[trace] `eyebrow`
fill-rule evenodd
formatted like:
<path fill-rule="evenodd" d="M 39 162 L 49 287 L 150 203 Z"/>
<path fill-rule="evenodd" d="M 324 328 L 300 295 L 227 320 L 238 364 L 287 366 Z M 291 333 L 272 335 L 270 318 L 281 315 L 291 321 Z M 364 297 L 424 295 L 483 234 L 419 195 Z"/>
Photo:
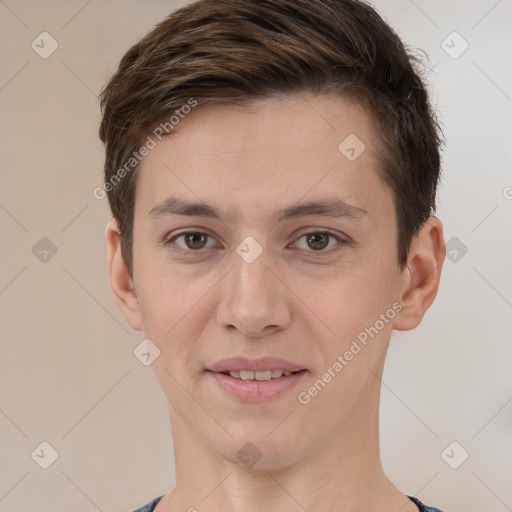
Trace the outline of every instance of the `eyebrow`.
<path fill-rule="evenodd" d="M 336 197 L 296 204 L 277 211 L 271 216 L 272 220 L 279 222 L 296 218 L 312 215 L 334 218 L 346 217 L 355 219 L 368 215 L 367 211 L 357 206 L 349 204 L 340 198 Z M 207 217 L 221 220 L 222 215 L 219 209 L 203 202 L 183 200 L 175 197 L 169 197 L 151 209 L 146 217 L 150 220 L 155 220 L 161 217 L 174 215 Z"/>

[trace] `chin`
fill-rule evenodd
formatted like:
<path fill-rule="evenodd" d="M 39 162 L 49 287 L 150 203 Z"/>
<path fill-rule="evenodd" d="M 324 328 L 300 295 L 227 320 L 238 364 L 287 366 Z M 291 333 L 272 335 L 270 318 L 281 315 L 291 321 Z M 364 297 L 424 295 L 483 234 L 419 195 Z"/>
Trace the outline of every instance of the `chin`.
<path fill-rule="evenodd" d="M 219 447 L 218 453 L 226 460 L 240 467 L 244 467 L 254 470 L 269 470 L 283 468 L 292 464 L 298 459 L 298 440 L 289 432 L 284 429 L 280 432 L 275 431 L 269 435 L 271 431 L 277 427 L 275 421 L 272 427 L 268 427 L 267 422 L 265 422 L 265 426 L 259 429 L 252 427 L 245 430 L 243 434 L 237 429 L 227 428 L 234 437 L 228 439 L 223 447 Z"/>

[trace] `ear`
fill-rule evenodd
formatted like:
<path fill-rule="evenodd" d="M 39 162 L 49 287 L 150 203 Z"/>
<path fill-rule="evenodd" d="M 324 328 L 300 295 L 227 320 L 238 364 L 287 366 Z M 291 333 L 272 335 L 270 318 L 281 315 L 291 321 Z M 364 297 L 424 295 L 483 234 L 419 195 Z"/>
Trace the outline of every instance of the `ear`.
<path fill-rule="evenodd" d="M 398 299 L 403 307 L 393 321 L 393 328 L 399 330 L 409 330 L 418 326 L 427 310 L 433 302 L 437 294 L 441 275 L 441 271 L 445 256 L 445 246 L 443 236 L 443 229 L 441 221 L 434 217 L 430 217 L 422 226 L 418 234 L 413 237 L 410 248 L 407 264 L 402 274 L 402 282 Z"/>
<path fill-rule="evenodd" d="M 129 324 L 136 330 L 143 330 L 139 304 L 133 281 L 121 253 L 121 235 L 116 220 L 112 219 L 106 226 L 105 235 L 108 253 L 107 260 L 107 270 L 113 293 L 116 304 L 124 315 Z"/>

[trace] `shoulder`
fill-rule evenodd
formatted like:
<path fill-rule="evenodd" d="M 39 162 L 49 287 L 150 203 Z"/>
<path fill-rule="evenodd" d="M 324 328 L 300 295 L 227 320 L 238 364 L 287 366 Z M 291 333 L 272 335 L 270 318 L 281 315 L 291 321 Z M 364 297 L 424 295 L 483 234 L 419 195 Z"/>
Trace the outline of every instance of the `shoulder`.
<path fill-rule="evenodd" d="M 434 507 L 430 507 L 425 505 L 418 499 L 412 496 L 407 496 L 418 506 L 419 512 L 443 512 L 439 509 Z"/>
<path fill-rule="evenodd" d="M 162 496 L 161 496 L 157 498 L 156 498 L 152 501 L 146 505 L 134 511 L 135 512 L 153 512 L 158 502 L 161 500 Z"/>

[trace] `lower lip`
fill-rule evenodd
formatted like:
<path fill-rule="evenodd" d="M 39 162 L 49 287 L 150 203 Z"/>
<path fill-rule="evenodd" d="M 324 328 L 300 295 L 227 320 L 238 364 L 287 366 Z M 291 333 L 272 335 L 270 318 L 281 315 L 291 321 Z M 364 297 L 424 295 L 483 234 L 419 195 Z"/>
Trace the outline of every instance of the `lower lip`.
<path fill-rule="evenodd" d="M 267 400 L 277 396 L 291 389 L 295 386 L 303 379 L 308 370 L 301 370 L 290 375 L 264 381 L 250 380 L 245 380 L 234 378 L 227 374 L 207 371 L 226 392 L 237 398 L 247 401 L 255 402 Z"/>

